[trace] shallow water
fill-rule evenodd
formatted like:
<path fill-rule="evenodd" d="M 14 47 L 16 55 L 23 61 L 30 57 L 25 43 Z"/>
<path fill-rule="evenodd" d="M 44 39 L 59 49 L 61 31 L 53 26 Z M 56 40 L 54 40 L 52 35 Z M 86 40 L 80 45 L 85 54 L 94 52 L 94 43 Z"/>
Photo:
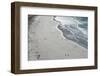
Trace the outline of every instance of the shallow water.
<path fill-rule="evenodd" d="M 86 17 L 79 17 L 67 16 L 69 17 L 65 16 L 67 17 L 54 17 L 54 20 L 58 22 L 59 22 L 58 29 L 62 31 L 64 37 L 75 42 L 76 43 L 77 43 L 81 46 L 85 48 L 88 48 L 88 18 Z"/>

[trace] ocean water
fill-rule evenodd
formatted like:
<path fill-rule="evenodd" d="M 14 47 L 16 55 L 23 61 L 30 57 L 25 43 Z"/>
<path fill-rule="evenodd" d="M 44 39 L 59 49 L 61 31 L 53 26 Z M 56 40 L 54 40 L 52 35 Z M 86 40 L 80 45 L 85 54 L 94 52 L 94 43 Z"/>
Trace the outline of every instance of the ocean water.
<path fill-rule="evenodd" d="M 88 17 L 83 17 L 69 16 L 64 17 L 66 16 L 54 16 L 53 20 L 54 20 L 60 24 L 56 27 L 61 31 L 62 31 L 63 35 L 65 38 L 70 40 L 85 48 L 88 49 Z"/>

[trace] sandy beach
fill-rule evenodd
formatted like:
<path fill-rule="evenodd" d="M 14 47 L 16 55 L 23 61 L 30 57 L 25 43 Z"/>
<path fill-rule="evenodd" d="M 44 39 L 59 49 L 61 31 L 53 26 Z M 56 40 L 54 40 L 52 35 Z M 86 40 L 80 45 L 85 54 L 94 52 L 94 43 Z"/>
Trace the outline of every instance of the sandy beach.
<path fill-rule="evenodd" d="M 53 16 L 37 16 L 36 18 L 32 19 L 34 21 L 31 21 L 30 25 L 29 23 L 28 34 L 28 60 L 49 60 L 64 59 L 72 59 L 87 58 L 88 56 L 88 50 L 85 48 L 80 46 L 76 43 L 72 41 L 65 38 L 62 33 L 62 32 L 56 27 L 60 24 L 58 23 L 57 22 L 53 20 Z"/>

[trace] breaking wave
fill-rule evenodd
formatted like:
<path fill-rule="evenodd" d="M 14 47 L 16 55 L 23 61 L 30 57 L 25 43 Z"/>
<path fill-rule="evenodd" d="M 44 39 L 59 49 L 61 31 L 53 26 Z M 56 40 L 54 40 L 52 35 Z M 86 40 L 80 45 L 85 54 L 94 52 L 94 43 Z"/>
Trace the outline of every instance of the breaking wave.
<path fill-rule="evenodd" d="M 88 47 L 88 17 L 82 17 L 68 16 L 64 17 L 62 16 L 60 17 L 54 16 L 53 19 L 54 20 L 60 24 L 56 27 L 61 31 L 62 31 L 63 35 L 65 38 L 74 42 L 87 49 Z"/>

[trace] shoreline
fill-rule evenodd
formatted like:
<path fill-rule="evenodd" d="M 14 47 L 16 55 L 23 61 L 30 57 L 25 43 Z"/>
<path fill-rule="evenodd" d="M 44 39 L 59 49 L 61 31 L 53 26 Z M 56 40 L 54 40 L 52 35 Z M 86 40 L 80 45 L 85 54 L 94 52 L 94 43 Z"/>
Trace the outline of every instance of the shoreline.
<path fill-rule="evenodd" d="M 39 24 L 38 22 L 36 27 L 38 28 L 34 28 L 34 24 L 35 25 L 37 24 L 32 23 L 32 25 L 29 25 L 32 27 L 28 30 L 30 31 L 29 34 L 30 38 L 27 38 L 32 41 L 28 44 L 31 45 L 30 48 L 27 49 L 34 49 L 32 50 L 27 51 L 29 52 L 28 56 L 29 54 L 28 59 L 29 61 L 34 60 L 49 60 L 64 59 L 76 59 L 83 58 L 87 58 L 88 51 L 84 48 L 80 46 L 77 43 L 77 45 L 73 42 L 70 40 L 63 38 L 63 36 L 61 36 L 61 32 L 60 30 L 58 31 L 56 27 L 57 25 L 58 27 L 58 23 L 54 21 L 53 21 L 51 16 L 40 16 L 38 20 L 37 21 L 39 20 L 40 23 Z M 38 44 L 37 42 L 38 40 Z M 47 29 L 48 28 L 50 29 Z"/>

